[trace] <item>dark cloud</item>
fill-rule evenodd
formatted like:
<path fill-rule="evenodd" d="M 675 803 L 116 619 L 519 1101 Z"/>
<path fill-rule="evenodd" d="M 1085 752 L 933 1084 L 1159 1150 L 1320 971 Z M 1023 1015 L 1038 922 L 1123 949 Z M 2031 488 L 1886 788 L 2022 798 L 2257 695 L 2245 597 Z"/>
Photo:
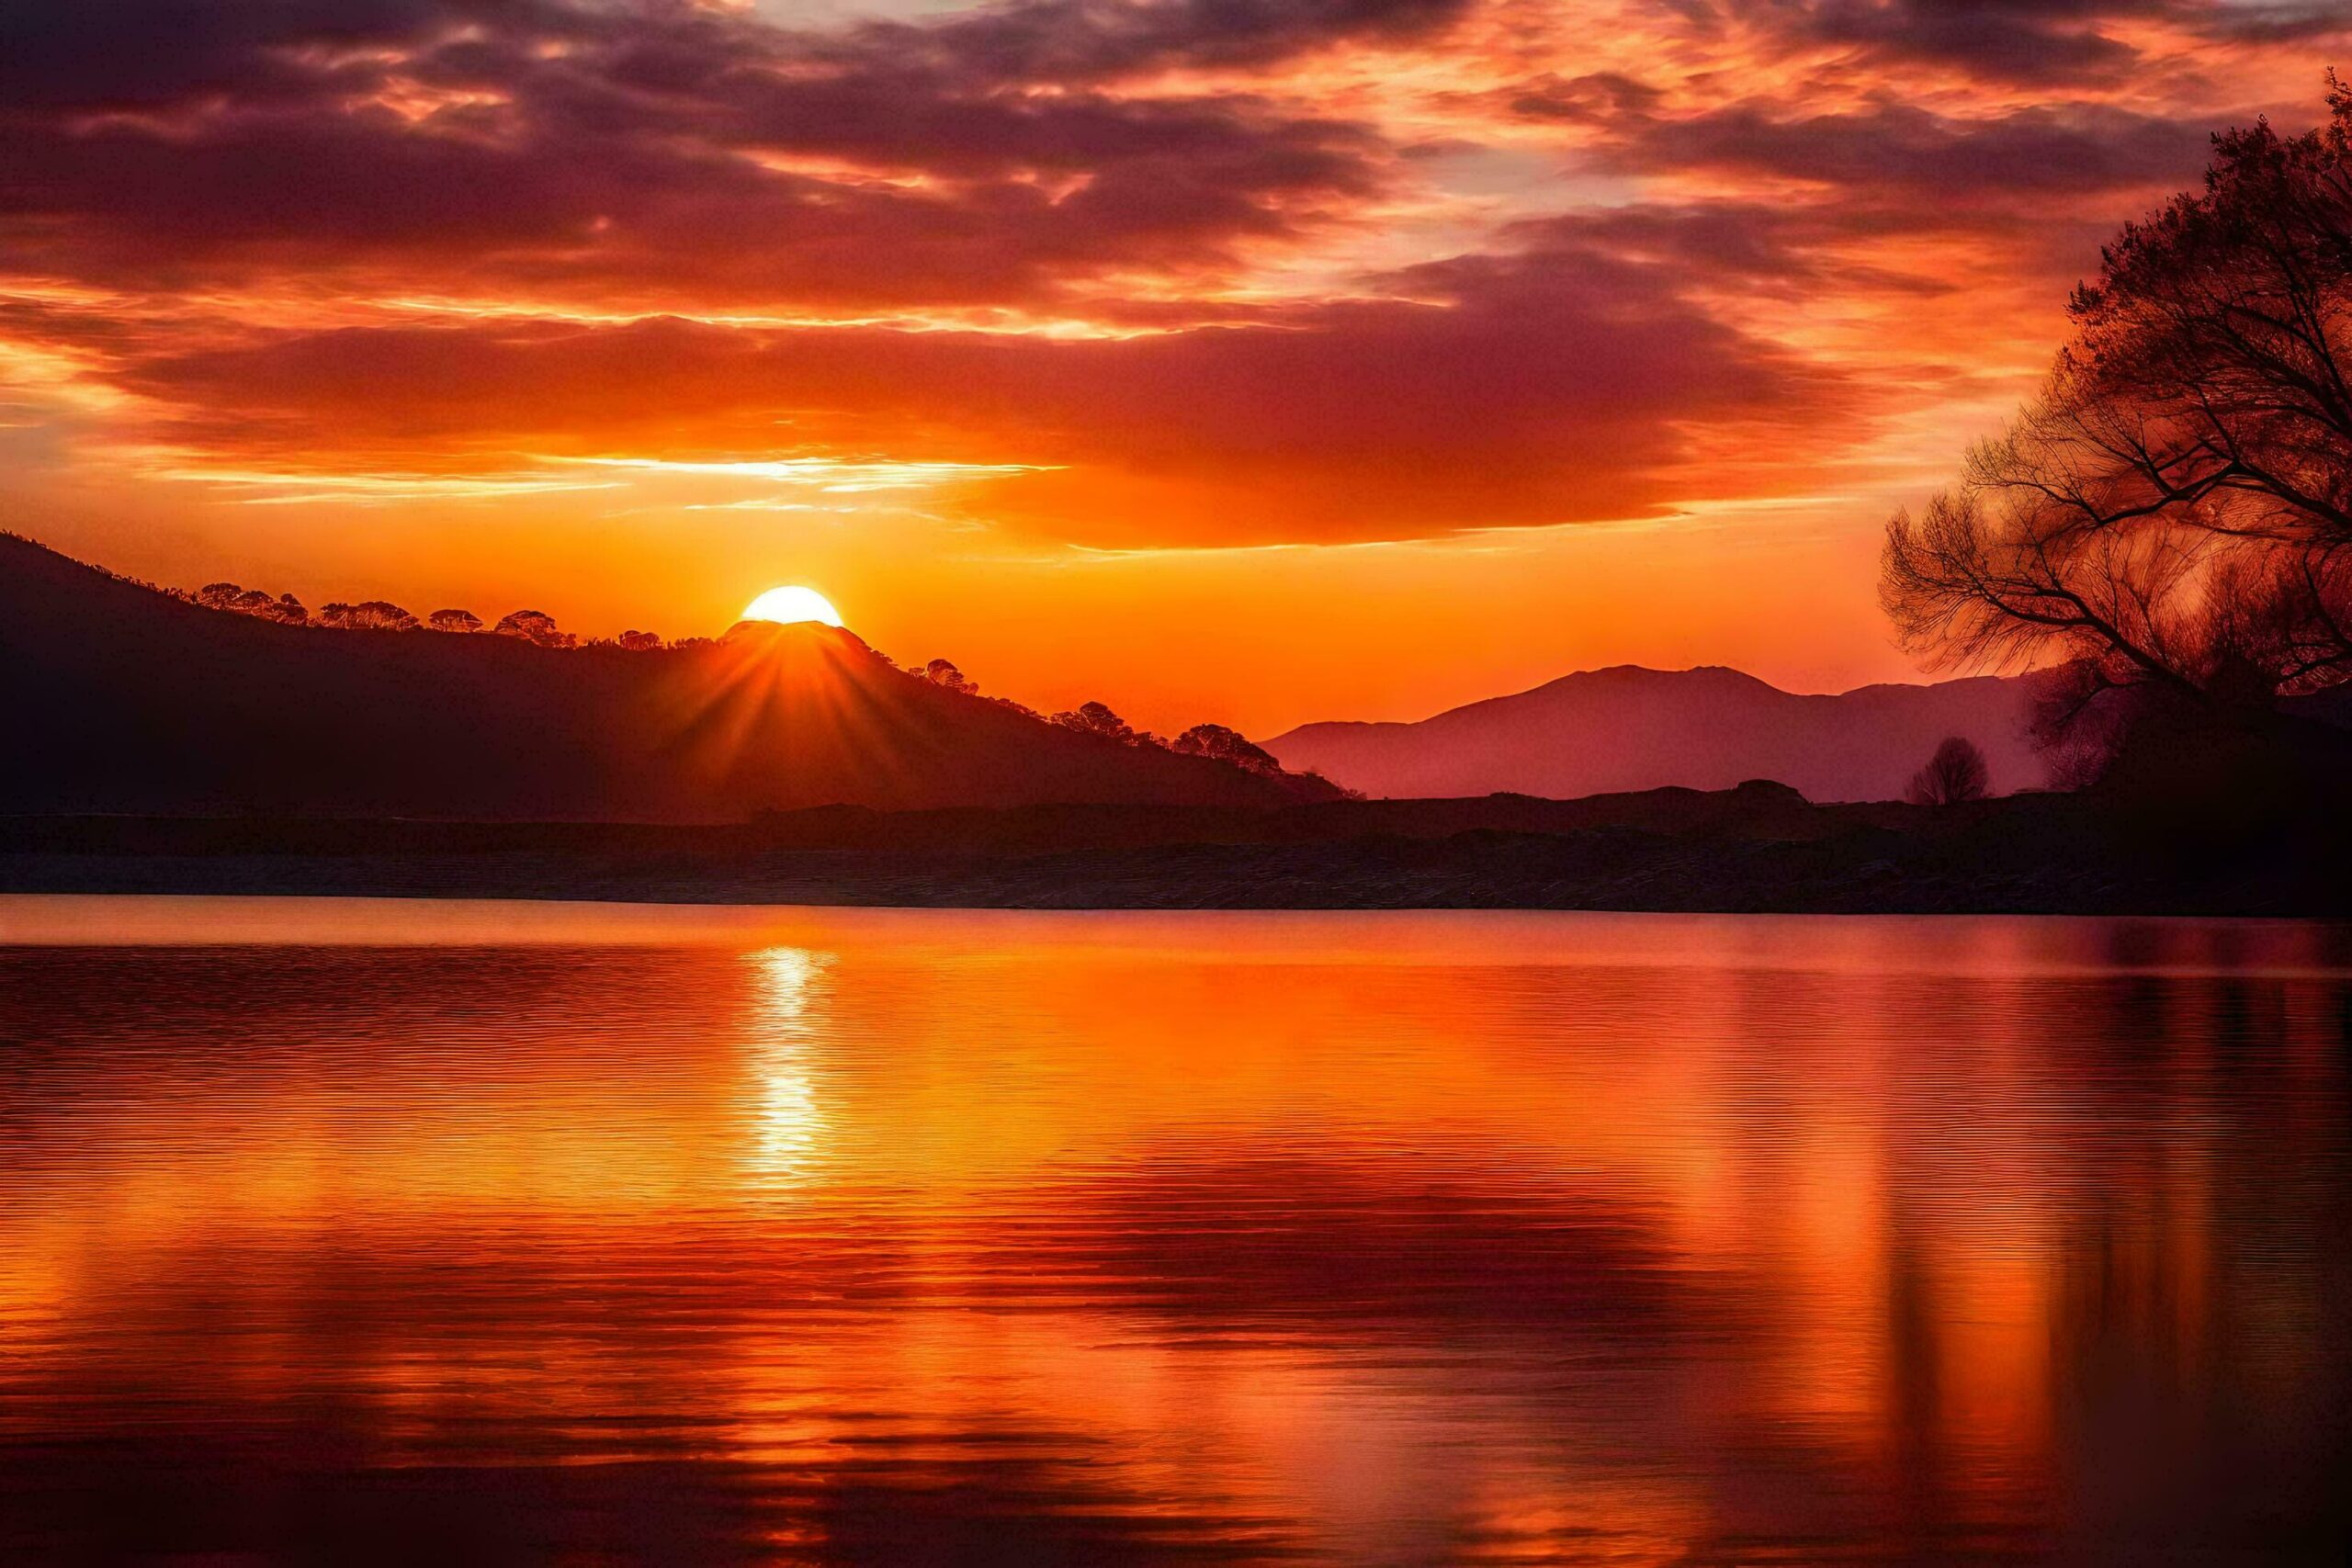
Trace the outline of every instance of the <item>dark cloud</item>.
<path fill-rule="evenodd" d="M 2313 43 L 2324 40 L 2352 39 L 2352 6 L 2340 0 L 2234 0 L 2205 11 L 2200 17 L 2201 28 L 2212 37 L 2234 40 L 2270 43 Z"/>
<path fill-rule="evenodd" d="M 249 105 L 367 90 L 399 73 L 442 82 L 504 85 L 539 67 L 557 76 L 584 62 L 604 82 L 653 110 L 662 97 L 724 99 L 749 76 L 767 68 L 825 69 L 964 93 L 1022 85 L 1083 85 L 1161 67 L 1261 66 L 1344 42 L 1398 46 L 1426 40 L 1460 20 L 1479 0 L 1016 0 L 919 23 L 867 22 L 837 33 L 795 32 L 746 15 L 716 11 L 681 0 L 17 0 L 0 11 L 0 105 L 92 111 L 152 110 L 223 98 Z"/>
<path fill-rule="evenodd" d="M 1549 73 L 1526 81 L 1499 95 L 1500 106 L 1512 115 L 1528 118 L 1582 124 L 1604 123 L 1646 114 L 1665 97 L 1660 90 L 1621 73 L 1603 72 L 1568 77 Z"/>
<path fill-rule="evenodd" d="M 1819 182 L 1854 191 L 1905 192 L 1933 202 L 1982 197 L 2002 200 L 2098 192 L 2187 182 L 2199 167 L 2208 146 L 2209 126 L 2096 105 L 2018 110 L 1973 120 L 1948 117 L 1902 104 L 1887 103 L 1859 112 L 1780 118 L 1763 106 L 1745 104 L 1679 119 L 1654 119 L 1632 130 L 1615 151 L 1628 166 L 1652 170 L 1704 168 Z"/>
<path fill-rule="evenodd" d="M 116 123 L 80 132 L 21 130 L 0 177 L 0 233 L 18 263 L 122 286 L 243 282 L 293 270 L 425 293 L 522 289 L 620 304 L 958 303 L 1037 300 L 1108 266 L 1156 269 L 1216 262 L 1241 239 L 1295 233 L 1323 205 L 1377 186 L 1371 149 L 1341 128 L 1171 109 L 1030 110 L 974 128 L 1011 140 L 1042 134 L 1091 165 L 1064 186 L 1008 174 L 909 184 L 820 176 L 657 136 L 596 136 L 525 125 L 510 134 L 419 133 L 388 110 L 275 113 L 223 118 L 189 135 Z M 957 141 L 950 161 L 976 159 L 983 135 Z"/>
<path fill-rule="evenodd" d="M 562 0 L 16 0 L 0 10 L 0 106 L 12 109 L 154 110 L 218 98 L 250 104 L 316 98 L 327 91 L 362 90 L 383 80 L 387 65 L 369 52 L 423 47 L 473 28 L 494 28 L 503 36 L 551 42 L 575 37 L 601 24 L 598 11 Z"/>
<path fill-rule="evenodd" d="M 360 279 L 398 273 L 413 292 L 520 287 L 678 303 L 998 303 L 1037 299 L 1107 267 L 1143 271 L 1219 263 L 1238 242 L 1289 235 L 1331 204 L 1377 188 L 1385 152 L 1367 132 L 1241 96 L 1186 101 L 1128 101 L 1086 91 L 1031 96 L 988 91 L 989 70 L 945 72 L 865 34 L 863 45 L 823 49 L 757 23 L 672 3 L 617 7 L 458 0 L 261 0 L 249 8 L 140 0 L 116 7 L 19 6 L 0 23 L 1 235 L 19 265 L 122 284 L 243 281 L 275 269 Z M 1245 6 L 1249 17 L 1375 28 L 1429 6 Z M 1172 7 L 1198 20 L 1215 6 Z"/>
<path fill-rule="evenodd" d="M 2141 62 L 2137 51 L 2118 35 L 2123 25 L 2158 21 L 2218 40 L 2290 43 L 2352 37 L 2352 8 L 2340 0 L 1736 0 L 1732 13 L 1799 44 L 1849 46 L 1880 63 L 1943 66 L 1987 82 L 2061 87 L 2114 84 Z"/>
<path fill-rule="evenodd" d="M 842 42 L 842 54 L 860 62 L 880 53 L 951 78 L 979 77 L 1000 83 L 1091 83 L 1156 69 L 1261 67 L 1345 41 L 1396 46 L 1426 41 L 1463 18 L 1480 0 L 1027 0 L 928 24 L 874 24 L 856 29 Z"/>
<path fill-rule="evenodd" d="M 1801 41 L 1852 46 L 1883 61 L 1952 67 L 1981 78 L 2023 84 L 2105 80 L 2120 75 L 2135 62 L 2135 51 L 2101 29 L 2111 21 L 2178 9 L 2176 0 L 1768 0 L 1753 13 Z"/>
<path fill-rule="evenodd" d="M 17 269 L 131 288 L 237 287 L 280 273 L 362 292 L 524 294 L 634 309 L 1046 305 L 1109 276 L 1183 278 L 1238 266 L 1251 248 L 1316 233 L 1402 178 L 1400 157 L 1374 132 L 1272 97 L 1232 92 L 1140 96 L 1100 89 L 1102 80 L 1161 66 L 1270 62 L 1338 42 L 1427 40 L 1460 20 L 1471 0 L 1028 0 L 922 23 L 871 24 L 819 36 L 676 0 L 253 0 L 229 6 L 196 0 L 22 1 L 0 13 L 0 240 Z M 1812 179 L 1858 191 L 2017 196 L 2122 188 L 2193 171 L 2206 130 L 2098 107 L 2052 107 L 1970 121 L 1892 103 L 1867 112 L 1797 118 L 1747 102 L 1690 117 L 1667 114 L 1658 89 L 1617 73 L 1537 75 L 1498 96 L 1504 113 L 1598 126 L 1626 171 L 1727 170 Z M 2085 28 L 2132 0 L 1791 0 L 1764 13 L 1786 28 L 1923 38 L 1946 22 L 2004 28 Z"/>
<path fill-rule="evenodd" d="M 1911 295 L 1943 293 L 1951 285 L 1932 276 L 1891 271 L 1853 258 L 1853 251 L 1875 240 L 1919 234 L 1929 223 L 1910 208 L 1853 200 L 1811 204 L 1724 201 L 1682 204 L 1645 204 L 1586 211 L 1514 224 L 1505 232 L 1533 252 L 1565 254 L 1601 254 L 1621 265 L 1650 266 L 1673 275 L 1704 277 L 1711 288 L 1790 299 L 1826 291 Z M 1949 230 L 1984 232 L 1989 224 L 1982 216 L 1947 213 L 1939 221 Z"/>

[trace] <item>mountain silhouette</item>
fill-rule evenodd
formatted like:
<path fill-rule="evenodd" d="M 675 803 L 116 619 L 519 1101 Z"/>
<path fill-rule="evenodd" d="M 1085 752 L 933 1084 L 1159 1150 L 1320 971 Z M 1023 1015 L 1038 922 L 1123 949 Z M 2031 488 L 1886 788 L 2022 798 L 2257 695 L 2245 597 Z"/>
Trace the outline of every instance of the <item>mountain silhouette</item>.
<path fill-rule="evenodd" d="M 659 651 L 544 648 L 510 637 L 288 626 L 203 607 L 85 566 L 25 539 L 0 536 L 0 722 L 12 764 L 0 772 L 0 813 L 220 814 L 697 822 L 741 820 L 756 812 L 841 803 L 888 809 L 1092 803 L 1223 806 L 1272 805 L 1332 793 L 1317 782 L 1264 776 L 1225 762 L 1080 734 L 986 698 L 947 689 L 898 669 L 853 634 L 819 625 L 746 624 L 718 642 Z"/>
<path fill-rule="evenodd" d="M 2022 733 L 2030 702 L 2025 680 L 1982 676 L 1927 685 L 1875 684 L 1837 695 L 1792 694 L 1731 668 L 1707 667 L 1674 671 L 1621 666 L 1571 674 L 1526 692 L 1470 704 L 1415 723 L 1310 723 L 1261 744 L 1289 770 L 1315 770 L 1340 785 L 1381 797 L 1464 796 L 1505 792 L 1564 798 L 1673 786 L 1721 790 L 1751 779 L 1778 780 L 1818 802 L 1895 799 L 1943 738 L 1964 735 L 1984 750 L 1996 794 L 2043 784 L 2045 771 Z"/>

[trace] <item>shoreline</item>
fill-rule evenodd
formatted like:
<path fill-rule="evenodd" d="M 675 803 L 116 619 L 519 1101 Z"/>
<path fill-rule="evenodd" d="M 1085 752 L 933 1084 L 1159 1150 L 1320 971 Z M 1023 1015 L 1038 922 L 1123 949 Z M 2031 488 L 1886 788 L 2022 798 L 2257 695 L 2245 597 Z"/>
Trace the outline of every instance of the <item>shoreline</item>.
<path fill-rule="evenodd" d="M 618 857 L 539 856 L 19 855 L 0 857 L 0 894 L 507 900 L 616 904 L 1066 910 L 1562 910 L 1708 914 L 2309 915 L 2327 911 L 2264 899 L 2049 878 L 1956 877 L 1883 865 L 1857 868 L 1781 846 L 1736 858 L 1670 843 L 1632 846 L 1501 840 L 1475 845 L 1368 843 L 1271 852 L 1258 846 L 1190 846 L 1175 852 L 1094 852 L 1037 857 L 956 857 L 792 852 L 721 864 Z"/>
<path fill-rule="evenodd" d="M 2333 840 L 2170 837 L 2120 828 L 2115 803 L 2077 795 L 2022 795 L 1940 809 L 1892 804 L 1815 805 L 1778 784 L 1718 791 L 1663 790 L 1559 803 L 1525 797 L 1336 803 L 1264 812 L 1078 807 L 890 813 L 829 807 L 708 825 L 311 818 L 0 818 L 0 893 L 505 899 L 567 902 L 998 909 L 1540 909 L 1708 914 L 2333 916 L 2352 913 L 2352 886 Z"/>

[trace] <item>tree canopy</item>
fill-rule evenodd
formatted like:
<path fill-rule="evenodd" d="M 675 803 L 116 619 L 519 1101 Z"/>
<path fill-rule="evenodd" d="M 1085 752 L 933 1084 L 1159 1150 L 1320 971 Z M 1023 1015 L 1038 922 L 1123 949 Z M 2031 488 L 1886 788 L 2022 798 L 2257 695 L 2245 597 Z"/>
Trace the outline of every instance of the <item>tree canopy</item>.
<path fill-rule="evenodd" d="M 1965 737 L 1952 736 L 1941 741 L 1927 764 L 1913 776 L 1905 795 L 1913 804 L 1936 806 L 1950 805 L 1987 798 L 1991 791 L 1988 762 L 1981 748 Z"/>
<path fill-rule="evenodd" d="M 1129 744 L 1135 743 L 1138 738 L 1136 731 L 1108 705 L 1099 701 L 1089 701 L 1077 709 L 1058 712 L 1052 716 L 1051 722 L 1081 732 Z"/>
<path fill-rule="evenodd" d="M 2068 665 L 2052 722 L 2060 729 L 2113 687 L 2155 687 L 2197 703 L 2256 705 L 2352 678 L 2352 92 L 2330 76 L 2331 121 L 2301 136 L 2281 136 L 2266 122 L 2218 135 L 2204 185 L 2121 231 L 2069 305 L 2075 332 L 2042 390 L 2007 431 L 1972 452 L 1959 483 L 1888 525 L 1881 598 L 1905 645 L 1936 665 L 1988 668 Z"/>
<path fill-rule="evenodd" d="M 493 628 L 495 634 L 517 637 L 545 648 L 570 648 L 577 645 L 577 636 L 561 631 L 552 616 L 537 610 L 518 610 L 502 618 Z"/>
<path fill-rule="evenodd" d="M 937 658 L 930 660 L 920 672 L 923 678 L 933 683 L 950 690 L 968 694 L 978 694 L 978 683 L 965 676 L 958 667 L 946 659 Z"/>
<path fill-rule="evenodd" d="M 414 615 L 398 605 L 383 601 L 370 601 L 354 604 L 331 604 L 322 608 L 321 618 L 323 624 L 346 629 L 406 631 L 418 629 L 421 624 Z"/>
<path fill-rule="evenodd" d="M 1232 763 L 1256 773 L 1271 774 L 1282 772 L 1280 762 L 1269 752 L 1226 726 L 1203 722 L 1184 731 L 1172 741 L 1170 749 L 1180 753 L 1203 756 Z"/>

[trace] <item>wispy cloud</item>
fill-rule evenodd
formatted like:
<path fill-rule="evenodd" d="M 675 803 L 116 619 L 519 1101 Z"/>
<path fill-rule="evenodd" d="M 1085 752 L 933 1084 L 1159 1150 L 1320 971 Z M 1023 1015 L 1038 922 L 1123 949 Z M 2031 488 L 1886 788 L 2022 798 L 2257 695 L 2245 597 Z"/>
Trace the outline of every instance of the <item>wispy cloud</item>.
<path fill-rule="evenodd" d="M 843 494 L 918 489 L 1053 470 L 1050 465 L 958 463 L 935 461 L 854 460 L 817 457 L 721 461 L 600 457 L 543 457 L 539 461 L 560 465 L 625 470 L 647 475 L 695 476 L 809 487 L 827 493 Z"/>
<path fill-rule="evenodd" d="M 151 470 L 157 479 L 220 488 L 244 505 L 330 503 L 382 505 L 431 501 L 499 501 L 526 496 L 619 488 L 615 481 L 562 480 L 526 475 L 368 474 L 258 471 L 189 466 L 164 466 Z"/>

